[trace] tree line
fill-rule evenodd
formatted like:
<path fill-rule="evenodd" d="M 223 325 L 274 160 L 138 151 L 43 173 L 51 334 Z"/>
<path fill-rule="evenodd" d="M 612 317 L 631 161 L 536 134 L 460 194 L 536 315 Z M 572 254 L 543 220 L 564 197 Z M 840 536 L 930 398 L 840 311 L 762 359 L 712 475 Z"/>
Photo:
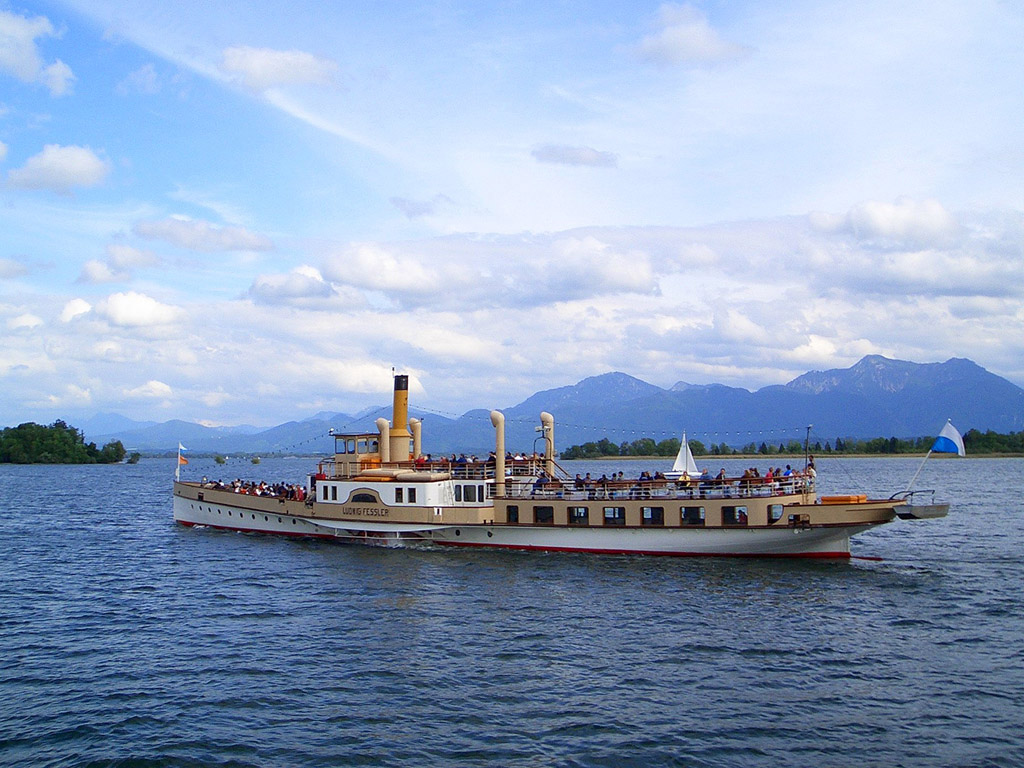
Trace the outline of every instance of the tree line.
<path fill-rule="evenodd" d="M 86 443 L 81 431 L 58 419 L 53 424 L 45 426 L 30 422 L 0 430 L 0 463 L 33 464 L 71 464 L 116 463 L 125 459 L 125 449 L 120 441 L 113 441 L 98 449 L 95 443 Z"/>
<path fill-rule="evenodd" d="M 807 446 L 810 453 L 817 455 L 867 454 L 874 455 L 919 454 L 927 452 L 935 440 L 934 436 L 903 439 L 894 437 L 862 439 L 836 437 L 834 441 L 815 441 Z M 608 457 L 647 456 L 674 457 L 679 451 L 680 439 L 670 438 L 659 442 L 647 437 L 617 444 L 604 437 L 600 440 L 571 446 L 561 452 L 561 459 L 588 459 Z M 699 440 L 687 440 L 694 456 L 771 455 L 803 456 L 805 444 L 797 439 L 784 442 L 752 441 L 738 448 L 724 443 L 707 446 Z M 989 430 L 983 433 L 973 428 L 963 435 L 966 452 L 970 455 L 1024 453 L 1024 431 L 1001 434 Z"/>

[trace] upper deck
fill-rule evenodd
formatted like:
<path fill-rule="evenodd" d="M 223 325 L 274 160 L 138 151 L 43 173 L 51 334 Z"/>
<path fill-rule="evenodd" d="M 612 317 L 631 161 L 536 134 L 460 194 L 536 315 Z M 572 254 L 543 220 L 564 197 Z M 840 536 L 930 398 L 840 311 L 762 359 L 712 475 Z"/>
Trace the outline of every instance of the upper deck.
<path fill-rule="evenodd" d="M 556 464 L 555 477 L 546 472 L 548 464 L 544 458 L 535 456 L 521 459 L 506 457 L 504 464 L 505 486 L 502 498 L 515 499 L 551 498 L 576 500 L 613 499 L 743 499 L 813 494 L 815 490 L 814 476 L 800 474 L 769 478 L 701 478 L 673 480 L 657 475 L 647 478 L 625 478 L 622 473 L 612 477 L 571 476 Z M 483 461 L 458 458 L 431 459 L 424 456 L 412 461 L 382 463 L 375 454 L 351 454 L 341 461 L 326 459 L 319 467 L 318 480 L 392 482 L 481 481 L 487 486 L 487 498 L 495 498 L 497 464 L 494 459 Z"/>

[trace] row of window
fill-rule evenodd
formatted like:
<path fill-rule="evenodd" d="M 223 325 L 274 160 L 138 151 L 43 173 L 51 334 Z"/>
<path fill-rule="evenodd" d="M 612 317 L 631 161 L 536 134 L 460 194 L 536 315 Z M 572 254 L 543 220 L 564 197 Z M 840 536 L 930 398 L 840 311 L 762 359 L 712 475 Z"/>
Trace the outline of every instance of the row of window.
<path fill-rule="evenodd" d="M 406 503 L 415 504 L 417 500 L 417 489 L 414 487 L 402 488 L 404 487 L 395 487 L 395 503 Z"/>
<path fill-rule="evenodd" d="M 454 484 L 454 502 L 486 503 L 485 485 L 481 484 L 468 485 Z M 417 487 L 403 487 L 399 486 L 394 488 L 394 504 L 417 504 Z M 320 501 L 338 501 L 338 485 L 320 484 Z M 352 501 L 376 503 L 377 499 L 371 494 L 355 494 Z"/>
<path fill-rule="evenodd" d="M 470 485 L 454 484 L 454 500 L 457 502 L 467 502 L 472 503 L 485 502 L 485 487 L 483 484 L 477 485 Z"/>
<path fill-rule="evenodd" d="M 406 503 L 415 504 L 417 500 L 417 489 L 414 487 L 395 487 L 394 502 L 397 504 Z M 339 498 L 337 485 L 320 484 L 320 501 L 338 501 Z M 378 503 L 378 499 L 375 495 L 368 493 L 357 493 L 350 499 L 354 502 L 369 503 Z"/>
<path fill-rule="evenodd" d="M 590 508 L 586 506 L 568 506 L 567 511 L 568 524 L 572 526 L 588 526 L 592 525 L 615 526 L 626 526 L 626 507 L 606 506 L 601 508 L 596 520 L 592 520 Z M 704 526 L 706 519 L 706 512 L 704 506 L 681 506 L 679 522 L 684 526 Z M 743 526 L 748 524 L 747 506 L 722 506 L 722 525 Z M 665 508 L 661 506 L 643 506 L 641 510 L 640 523 L 644 526 L 660 527 L 665 525 Z M 532 523 L 540 525 L 554 525 L 554 506 L 532 506 L 533 518 Z M 506 505 L 506 511 L 508 524 L 530 523 L 524 514 L 521 518 L 519 505 Z M 769 522 L 773 523 L 781 518 L 783 509 L 781 504 L 769 505 Z"/>

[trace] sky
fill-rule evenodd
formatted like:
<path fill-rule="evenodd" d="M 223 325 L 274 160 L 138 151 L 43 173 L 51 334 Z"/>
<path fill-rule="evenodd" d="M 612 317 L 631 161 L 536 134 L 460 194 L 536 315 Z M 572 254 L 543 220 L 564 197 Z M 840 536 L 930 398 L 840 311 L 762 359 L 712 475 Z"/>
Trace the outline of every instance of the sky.
<path fill-rule="evenodd" d="M 392 370 L 411 375 L 411 403 L 443 413 L 513 406 L 533 393 L 617 370 L 663 387 L 716 382 L 753 390 L 815 370 L 848 367 L 868 353 L 929 364 L 963 356 L 1018 385 L 1024 379 L 1024 5 L 988 0 L 631 3 L 590 0 L 268 2 L 120 0 L 0 1 L 0 426 L 117 413 L 139 420 L 265 425 L 390 402 Z"/>

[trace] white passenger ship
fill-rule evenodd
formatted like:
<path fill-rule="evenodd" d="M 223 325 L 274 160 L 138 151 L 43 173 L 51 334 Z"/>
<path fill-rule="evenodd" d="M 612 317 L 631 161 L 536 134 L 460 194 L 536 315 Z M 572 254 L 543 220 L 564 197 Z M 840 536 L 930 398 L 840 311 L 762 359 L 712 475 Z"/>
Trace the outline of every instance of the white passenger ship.
<path fill-rule="evenodd" d="M 321 463 L 297 495 L 257 495 L 212 483 L 174 481 L 173 517 L 180 524 L 241 531 L 316 537 L 397 546 L 416 541 L 455 546 L 645 555 L 849 557 L 851 536 L 900 517 L 915 517 L 910 506 L 902 499 L 869 499 L 863 495 L 816 497 L 813 472 L 774 478 L 696 478 L 683 467 L 658 479 L 582 482 L 568 476 L 555 461 L 553 416 L 540 413 L 545 455 L 517 461 L 506 456 L 503 413 L 492 411 L 496 451 L 487 461 L 428 461 L 421 449 L 421 422 L 408 418 L 408 376 L 395 376 L 392 420 L 377 419 L 377 433 L 335 434 L 335 454 Z M 944 516 L 947 505 L 931 505 L 926 516 Z"/>

